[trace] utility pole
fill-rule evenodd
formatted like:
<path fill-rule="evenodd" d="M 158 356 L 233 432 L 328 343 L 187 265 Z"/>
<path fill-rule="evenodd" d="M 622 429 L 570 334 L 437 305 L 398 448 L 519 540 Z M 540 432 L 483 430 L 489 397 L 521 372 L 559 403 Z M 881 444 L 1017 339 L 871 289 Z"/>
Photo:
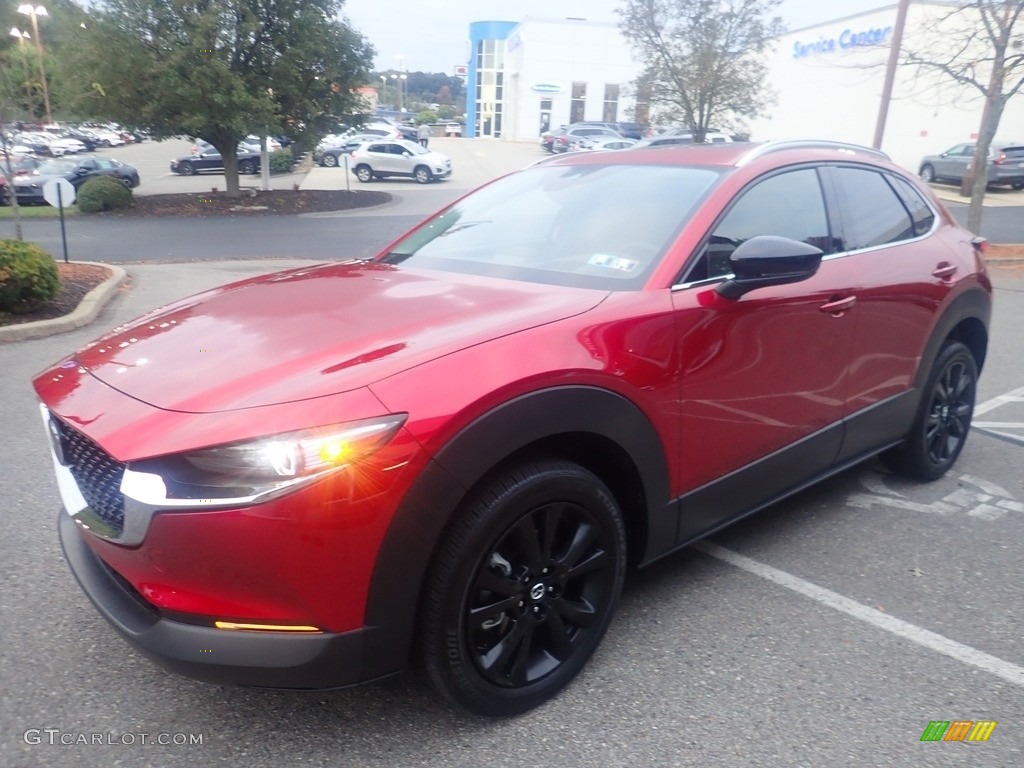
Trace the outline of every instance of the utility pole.
<path fill-rule="evenodd" d="M 896 20 L 890 45 L 890 50 L 881 99 L 872 146 L 876 149 L 881 149 L 896 73 L 910 0 L 900 0 Z"/>

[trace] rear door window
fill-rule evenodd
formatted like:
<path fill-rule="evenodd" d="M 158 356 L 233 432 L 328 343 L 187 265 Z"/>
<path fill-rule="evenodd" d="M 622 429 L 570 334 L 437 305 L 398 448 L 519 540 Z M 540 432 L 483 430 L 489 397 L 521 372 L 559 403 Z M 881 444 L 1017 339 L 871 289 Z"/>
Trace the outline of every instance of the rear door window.
<path fill-rule="evenodd" d="M 915 225 L 906 207 L 894 190 L 887 182 L 882 173 L 871 169 L 840 167 L 833 169 L 841 200 L 840 206 L 843 225 L 843 240 L 844 250 L 855 250 L 880 246 L 916 237 Z"/>

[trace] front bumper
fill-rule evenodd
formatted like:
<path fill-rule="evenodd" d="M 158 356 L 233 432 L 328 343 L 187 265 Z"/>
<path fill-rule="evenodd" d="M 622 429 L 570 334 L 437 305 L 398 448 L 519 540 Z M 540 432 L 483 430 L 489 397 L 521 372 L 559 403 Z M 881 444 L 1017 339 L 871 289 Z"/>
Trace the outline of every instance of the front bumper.
<path fill-rule="evenodd" d="M 317 689 L 345 687 L 369 681 L 388 673 L 364 670 L 365 648 L 373 646 L 376 629 L 364 628 L 341 633 L 291 634 L 266 631 L 243 631 L 223 630 L 175 621 L 164 616 L 115 575 L 84 542 L 72 517 L 62 510 L 59 515 L 58 530 L 63 551 L 73 573 L 87 596 L 108 622 L 141 653 L 168 670 L 205 682 L 270 688 Z"/>

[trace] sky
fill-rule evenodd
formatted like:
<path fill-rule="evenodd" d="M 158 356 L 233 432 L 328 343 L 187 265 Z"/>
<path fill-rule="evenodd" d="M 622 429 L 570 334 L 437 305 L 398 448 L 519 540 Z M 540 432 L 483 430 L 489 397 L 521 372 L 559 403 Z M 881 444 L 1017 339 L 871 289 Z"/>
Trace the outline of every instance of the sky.
<path fill-rule="evenodd" d="M 580 17 L 593 21 L 617 22 L 615 10 L 622 5 L 622 0 L 345 0 L 343 13 L 355 28 L 368 38 L 377 50 L 376 66 L 377 70 L 396 69 L 416 71 L 452 73 L 454 65 L 465 64 L 468 58 L 468 27 L 473 21 L 490 20 L 518 21 L 527 16 L 546 18 Z M 894 4 L 895 0 L 784 0 L 776 11 L 791 30 Z"/>

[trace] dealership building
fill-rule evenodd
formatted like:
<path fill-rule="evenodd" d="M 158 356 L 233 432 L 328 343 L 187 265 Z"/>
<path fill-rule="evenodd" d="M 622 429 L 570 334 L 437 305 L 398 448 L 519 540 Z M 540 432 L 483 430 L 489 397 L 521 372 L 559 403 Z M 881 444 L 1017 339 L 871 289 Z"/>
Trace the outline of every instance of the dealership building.
<path fill-rule="evenodd" d="M 471 56 L 467 69 L 467 135 L 519 140 L 536 139 L 544 129 L 580 120 L 626 121 L 632 119 L 634 103 L 632 84 L 642 70 L 617 25 L 574 19 L 527 18 L 520 22 L 482 21 L 470 25 Z M 881 102 L 885 70 L 899 6 L 895 2 L 878 9 L 795 30 L 781 37 L 768 55 L 766 84 L 775 98 L 766 113 L 747 126 L 754 140 L 815 137 L 871 145 Z M 984 103 L 978 91 L 951 87 L 947 81 L 905 65 L 897 69 L 882 148 L 897 162 L 913 169 L 923 155 L 936 153 L 976 138 Z M 958 3 L 935 0 L 915 0 L 909 7 L 902 49 L 941 55 L 950 49 L 965 24 L 981 25 L 981 20 L 961 14 L 947 18 Z M 1023 93 L 1009 100 L 996 138 L 1024 142 L 1024 97 Z"/>

